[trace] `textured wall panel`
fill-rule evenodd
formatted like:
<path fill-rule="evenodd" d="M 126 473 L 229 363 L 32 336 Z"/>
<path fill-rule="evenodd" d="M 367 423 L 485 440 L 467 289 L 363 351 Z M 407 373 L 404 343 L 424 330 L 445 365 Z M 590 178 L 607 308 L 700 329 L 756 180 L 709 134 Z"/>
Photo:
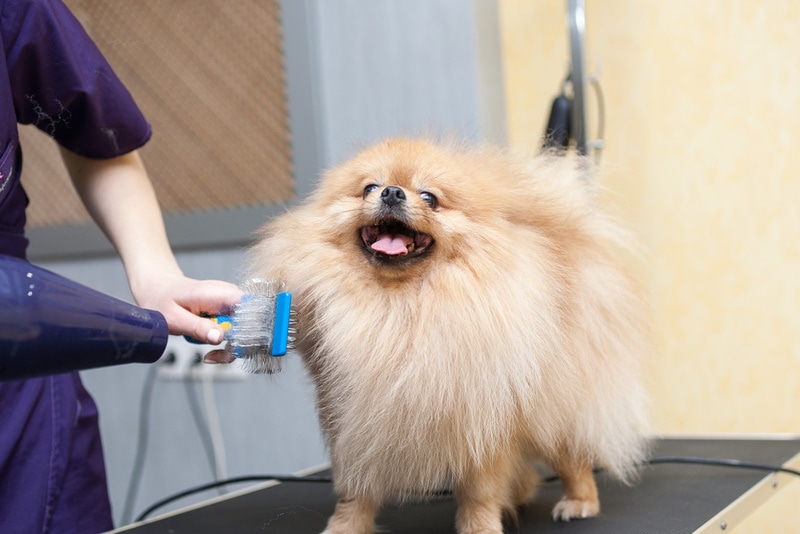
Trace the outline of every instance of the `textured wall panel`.
<path fill-rule="evenodd" d="M 199 212 L 216 209 L 252 206 L 290 200 L 294 190 L 285 88 L 279 6 L 277 0 L 169 0 L 66 0 L 133 95 L 153 127 L 153 138 L 141 151 L 165 213 Z M 89 218 L 72 189 L 53 143 L 33 127 L 25 127 L 22 132 L 25 157 L 24 183 L 32 200 L 28 215 L 31 228 L 84 222 Z"/>

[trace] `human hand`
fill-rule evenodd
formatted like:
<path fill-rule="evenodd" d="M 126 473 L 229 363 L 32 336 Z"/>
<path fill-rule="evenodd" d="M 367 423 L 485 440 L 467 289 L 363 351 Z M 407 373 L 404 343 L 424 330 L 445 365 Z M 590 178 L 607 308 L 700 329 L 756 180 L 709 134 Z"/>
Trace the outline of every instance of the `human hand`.
<path fill-rule="evenodd" d="M 215 316 L 229 313 L 241 299 L 242 291 L 234 284 L 216 280 L 196 280 L 177 274 L 159 275 L 155 281 L 151 279 L 149 283 L 132 285 L 131 289 L 138 304 L 145 308 L 156 310 L 163 314 L 167 322 L 170 334 L 177 335 L 184 335 L 208 344 L 216 345 L 223 341 L 224 332 L 213 320 L 200 316 L 205 315 Z"/>

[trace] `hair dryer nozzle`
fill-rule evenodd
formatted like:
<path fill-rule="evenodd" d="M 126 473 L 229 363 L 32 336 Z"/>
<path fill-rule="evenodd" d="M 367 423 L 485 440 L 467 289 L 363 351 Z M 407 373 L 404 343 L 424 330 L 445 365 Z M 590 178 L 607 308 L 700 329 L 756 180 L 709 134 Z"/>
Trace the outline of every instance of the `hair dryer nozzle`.
<path fill-rule="evenodd" d="M 168 328 L 165 318 L 158 312 L 144 309 L 86 287 L 22 260 L 0 255 L 0 381 L 137 362 L 152 363 L 159 359 L 166 346 L 168 338 Z"/>

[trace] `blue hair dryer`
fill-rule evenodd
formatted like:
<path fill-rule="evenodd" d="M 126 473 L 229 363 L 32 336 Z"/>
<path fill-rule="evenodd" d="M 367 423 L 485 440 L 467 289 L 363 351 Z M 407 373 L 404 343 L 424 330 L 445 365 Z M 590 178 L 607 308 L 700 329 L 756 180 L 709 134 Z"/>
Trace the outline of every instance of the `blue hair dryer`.
<path fill-rule="evenodd" d="M 159 312 L 143 309 L 99 292 L 16 258 L 0 255 L 0 381 L 137 362 L 142 363 L 153 363 L 164 353 L 168 339 L 168 328 L 165 318 Z"/>

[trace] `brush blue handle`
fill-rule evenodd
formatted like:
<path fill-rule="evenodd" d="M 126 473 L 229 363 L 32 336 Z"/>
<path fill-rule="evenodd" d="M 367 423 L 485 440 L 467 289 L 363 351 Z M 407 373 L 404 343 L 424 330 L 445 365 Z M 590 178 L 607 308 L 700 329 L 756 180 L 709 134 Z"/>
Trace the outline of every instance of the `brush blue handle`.
<path fill-rule="evenodd" d="M 277 294 L 276 299 L 276 314 L 274 326 L 271 353 L 272 356 L 284 356 L 287 352 L 288 338 L 292 297 L 290 292 L 282 292 Z"/>

